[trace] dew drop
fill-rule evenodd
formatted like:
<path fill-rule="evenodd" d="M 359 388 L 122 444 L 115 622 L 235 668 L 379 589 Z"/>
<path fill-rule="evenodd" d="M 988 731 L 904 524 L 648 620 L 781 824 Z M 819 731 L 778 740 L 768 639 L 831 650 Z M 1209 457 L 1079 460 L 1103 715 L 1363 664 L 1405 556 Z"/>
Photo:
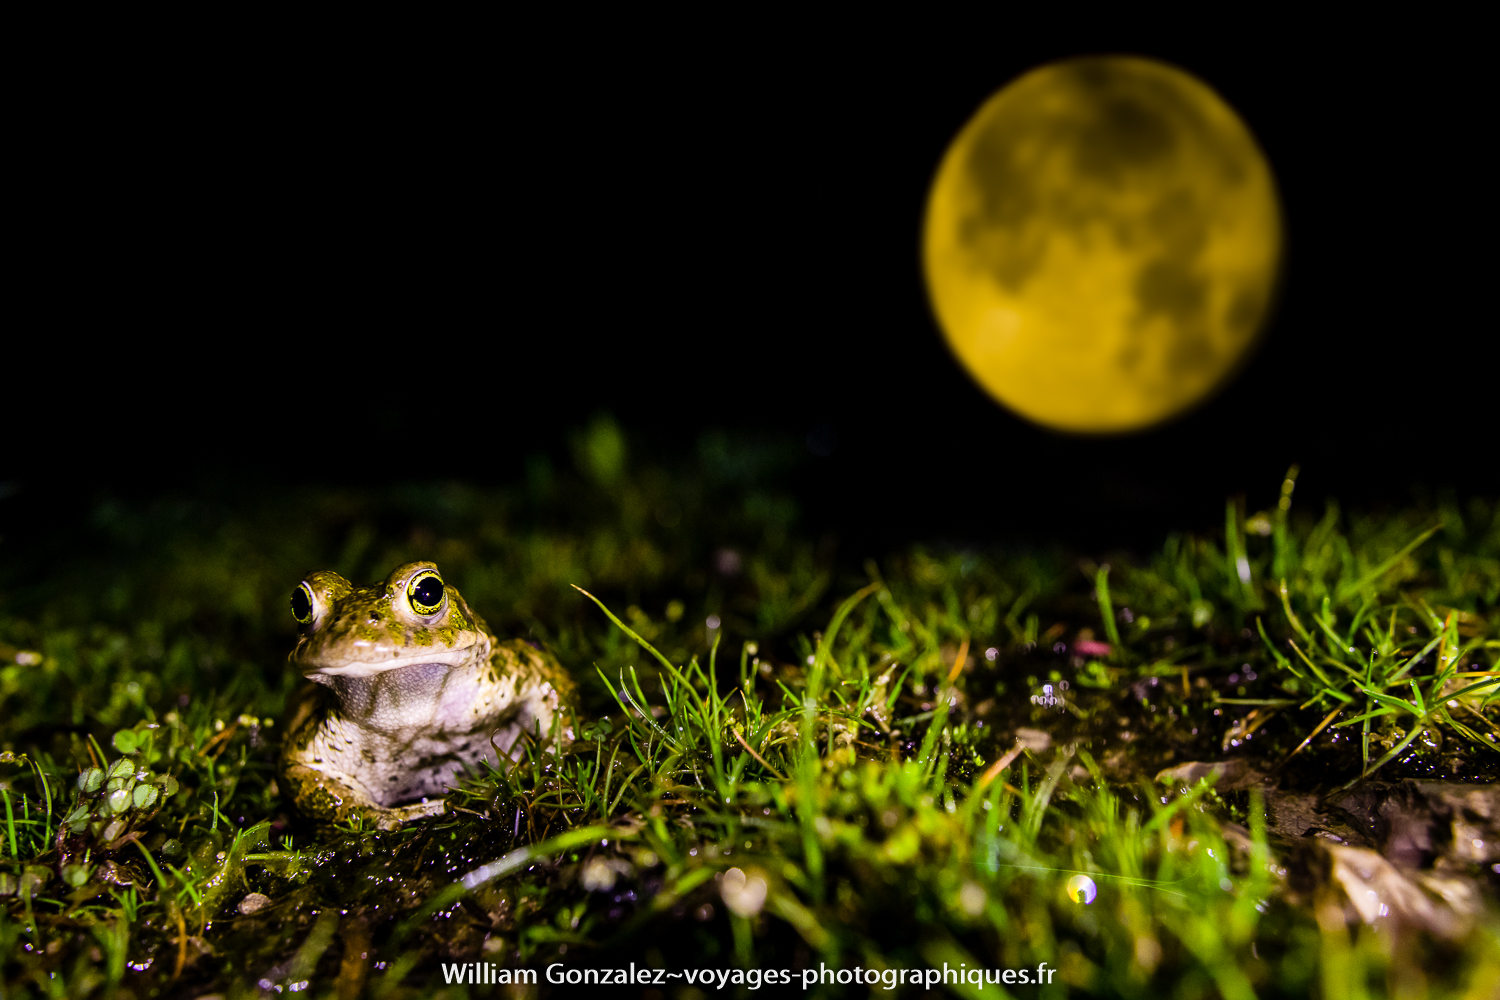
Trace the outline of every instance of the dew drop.
<path fill-rule="evenodd" d="M 1097 896 L 1097 887 L 1094 881 L 1088 875 L 1076 874 L 1069 879 L 1066 887 L 1069 898 L 1082 905 L 1090 905 Z"/>

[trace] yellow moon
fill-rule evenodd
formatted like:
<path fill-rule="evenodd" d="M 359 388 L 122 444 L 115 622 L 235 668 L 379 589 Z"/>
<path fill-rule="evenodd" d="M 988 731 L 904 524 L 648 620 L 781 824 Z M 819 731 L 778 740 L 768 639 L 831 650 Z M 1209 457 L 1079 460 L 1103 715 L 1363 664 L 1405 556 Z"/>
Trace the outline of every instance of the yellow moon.
<path fill-rule="evenodd" d="M 1068 432 L 1107 433 L 1139 429 L 1172 417 L 1205 398 L 1232 375 L 1260 333 L 1276 286 L 1282 247 L 1281 215 L 1273 175 L 1252 135 L 1230 107 L 1206 85 L 1179 69 L 1144 58 L 1109 56 L 1072 59 L 1034 69 L 991 96 L 947 149 L 931 188 L 923 231 L 923 264 L 932 305 L 950 346 L 975 379 L 996 399 L 1031 421 Z"/>

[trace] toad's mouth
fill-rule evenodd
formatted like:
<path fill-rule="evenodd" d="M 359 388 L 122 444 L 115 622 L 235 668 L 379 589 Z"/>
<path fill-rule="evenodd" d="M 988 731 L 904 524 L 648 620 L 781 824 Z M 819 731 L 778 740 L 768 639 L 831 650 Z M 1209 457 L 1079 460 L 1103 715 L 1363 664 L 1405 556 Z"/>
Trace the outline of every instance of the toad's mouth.
<path fill-rule="evenodd" d="M 315 680 L 328 677 L 358 678 L 375 676 L 389 671 L 417 665 L 440 665 L 452 667 L 471 661 L 478 651 L 479 643 L 441 650 L 424 650 L 409 653 L 386 646 L 368 643 L 368 657 L 359 657 L 361 643 L 355 642 L 355 657 L 344 656 L 335 662 L 323 660 L 300 660 L 294 661 L 305 677 Z"/>

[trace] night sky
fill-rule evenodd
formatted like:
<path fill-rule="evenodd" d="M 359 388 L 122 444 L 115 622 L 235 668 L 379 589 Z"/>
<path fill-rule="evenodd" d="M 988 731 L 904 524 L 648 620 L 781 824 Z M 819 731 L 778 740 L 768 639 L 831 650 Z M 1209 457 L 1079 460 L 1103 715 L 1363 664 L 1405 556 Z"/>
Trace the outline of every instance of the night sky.
<path fill-rule="evenodd" d="M 568 433 L 602 411 L 615 415 L 640 453 L 686 454 L 706 427 L 816 439 L 795 483 L 811 525 L 875 545 L 914 539 L 1062 538 L 1091 545 L 1152 542 L 1169 527 L 1212 528 L 1226 496 L 1244 493 L 1251 509 L 1271 504 L 1288 463 L 1300 462 L 1299 505 L 1333 494 L 1358 507 L 1405 503 L 1424 490 L 1500 493 L 1494 416 L 1493 313 L 1481 299 L 1494 251 L 1474 235 L 1493 232 L 1490 79 L 1482 78 L 1476 31 L 1405 25 L 1315 38 L 1297 25 L 1223 26 L 1196 39 L 1155 27 L 1058 26 L 1043 32 L 957 22 L 854 31 L 707 32 L 700 43 L 516 34 L 495 45 L 456 39 L 453 50 L 302 46 L 273 57 L 213 53 L 129 66 L 107 86 L 57 90 L 30 123 L 27 249 L 13 285 L 25 306 L 6 325 L 6 534 L 59 499 L 189 488 L 205 474 L 260 481 L 371 484 L 416 477 L 510 482 L 537 450 L 563 456 Z M 1100 51 L 1159 57 L 1201 77 L 1238 110 L 1268 155 L 1284 201 L 1289 253 L 1279 304 L 1258 352 L 1224 393 L 1171 425 L 1127 438 L 1075 438 L 1037 429 L 999 409 L 957 367 L 931 318 L 921 281 L 917 243 L 927 186 L 948 140 L 991 92 L 1042 61 Z"/>

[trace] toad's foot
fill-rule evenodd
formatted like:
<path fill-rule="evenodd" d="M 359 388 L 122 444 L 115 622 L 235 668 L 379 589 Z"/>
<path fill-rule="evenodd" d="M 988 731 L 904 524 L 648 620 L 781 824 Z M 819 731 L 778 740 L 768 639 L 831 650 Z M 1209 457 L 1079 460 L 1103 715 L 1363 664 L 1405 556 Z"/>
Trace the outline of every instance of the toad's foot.
<path fill-rule="evenodd" d="M 377 830 L 392 831 L 407 823 L 442 814 L 445 809 L 445 800 L 440 798 L 393 808 L 372 810 L 370 814 L 375 819 Z"/>
<path fill-rule="evenodd" d="M 384 807 L 376 803 L 359 783 L 337 771 L 323 770 L 296 763 L 285 767 L 284 777 L 300 810 L 311 819 L 326 823 L 371 825 L 380 830 L 395 830 L 407 823 L 442 814 L 445 810 L 444 798 L 433 798 L 404 806 Z"/>

